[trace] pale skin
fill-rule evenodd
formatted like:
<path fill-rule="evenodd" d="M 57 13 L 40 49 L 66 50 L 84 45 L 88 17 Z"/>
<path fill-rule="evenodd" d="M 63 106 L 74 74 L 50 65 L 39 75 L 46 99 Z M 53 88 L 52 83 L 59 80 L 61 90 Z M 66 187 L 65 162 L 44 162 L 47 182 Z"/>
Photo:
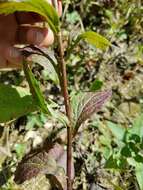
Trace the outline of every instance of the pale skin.
<path fill-rule="evenodd" d="M 15 13 L 17 14 L 6 15 L 8 16 L 0 15 L 0 68 L 19 68 L 21 67 L 21 63 L 23 58 L 19 50 L 15 46 L 15 45 L 20 44 L 30 44 L 37 45 L 40 47 L 44 46 L 47 47 L 51 45 L 54 41 L 54 36 L 52 32 L 49 28 L 45 28 L 35 27 L 34 24 L 38 22 L 42 22 L 44 21 L 40 16 L 33 13 Z M 58 11 L 59 17 L 62 13 L 62 9 L 61 0 L 58 0 Z M 47 0 L 50 2 L 51 4 L 51 0 Z"/>

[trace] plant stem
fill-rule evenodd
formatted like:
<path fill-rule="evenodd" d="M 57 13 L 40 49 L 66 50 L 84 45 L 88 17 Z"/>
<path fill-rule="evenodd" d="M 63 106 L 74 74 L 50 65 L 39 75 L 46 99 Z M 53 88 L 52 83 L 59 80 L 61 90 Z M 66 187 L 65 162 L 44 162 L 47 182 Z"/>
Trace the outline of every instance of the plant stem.
<path fill-rule="evenodd" d="M 65 107 L 67 118 L 68 116 L 69 121 L 69 125 L 67 127 L 67 190 L 72 190 L 72 182 L 71 178 L 72 166 L 72 133 L 71 110 L 70 100 L 68 90 L 68 83 L 67 79 L 66 64 L 64 58 L 64 52 L 62 42 L 62 36 L 60 31 L 59 34 L 57 36 L 58 43 L 59 55 L 59 62 L 61 75 L 62 81 L 62 86 L 61 86 L 63 94 Z"/>

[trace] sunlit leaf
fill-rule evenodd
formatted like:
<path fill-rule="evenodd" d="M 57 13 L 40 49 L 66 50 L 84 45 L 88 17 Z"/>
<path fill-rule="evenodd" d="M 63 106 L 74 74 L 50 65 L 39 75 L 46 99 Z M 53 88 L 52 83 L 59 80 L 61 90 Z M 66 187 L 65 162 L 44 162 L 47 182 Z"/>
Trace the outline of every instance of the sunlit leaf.
<path fill-rule="evenodd" d="M 57 86 L 59 83 L 59 79 L 57 71 L 58 69 L 57 65 L 57 61 L 54 55 L 54 52 L 51 51 L 46 48 L 42 47 L 42 48 L 35 45 L 30 45 L 20 49 L 21 53 L 27 58 L 30 59 L 31 62 L 36 63 L 42 66 L 44 69 L 43 71 L 44 79 L 51 79 Z"/>
<path fill-rule="evenodd" d="M 136 163 L 135 172 L 135 176 L 136 174 L 137 181 L 141 190 L 143 189 L 143 179 L 142 181 L 143 177 L 143 163 Z"/>
<path fill-rule="evenodd" d="M 57 85 L 59 84 L 59 80 L 58 75 L 55 69 L 51 63 L 47 58 L 40 55 L 34 55 L 33 54 L 32 59 L 34 63 L 38 63 L 40 65 L 44 68 L 43 72 L 43 76 L 44 74 L 46 79 L 46 76 L 49 80 L 50 79 Z"/>
<path fill-rule="evenodd" d="M 58 32 L 59 28 L 59 19 L 57 14 L 54 8 L 45 0 L 24 0 L 20 2 L 8 2 L 0 3 L 0 14 L 11 14 L 17 11 L 22 12 L 33 12 L 38 14 L 44 17 L 47 22 L 52 30 L 56 33 Z"/>
<path fill-rule="evenodd" d="M 105 49 L 111 45 L 111 44 L 106 38 L 95 32 L 91 31 L 88 31 L 83 33 L 78 36 L 77 41 L 84 40 L 85 40 L 92 45 L 93 45 L 97 48 L 105 50 Z"/>
<path fill-rule="evenodd" d="M 73 118 L 74 126 L 75 126 L 74 130 L 74 134 L 76 133 L 81 124 L 92 116 L 92 115 L 100 110 L 105 102 L 110 98 L 112 93 L 111 90 L 105 90 L 105 91 L 94 93 L 91 92 L 87 93 L 81 93 L 73 98 L 72 99 Z"/>
<path fill-rule="evenodd" d="M 19 158 L 22 158 L 24 154 L 26 151 L 26 145 L 25 144 L 17 143 L 16 143 L 14 148 L 15 148 L 16 153 Z"/>
<path fill-rule="evenodd" d="M 35 101 L 37 105 L 41 110 L 43 112 L 47 114 L 51 115 L 50 112 L 47 107 L 45 100 L 41 91 L 39 85 L 38 81 L 36 80 L 30 68 L 29 67 L 28 62 L 24 61 L 23 62 L 23 66 L 24 72 L 26 76 L 26 78 L 28 82 L 32 96 L 33 96 L 33 98 Z"/>
<path fill-rule="evenodd" d="M 12 86 L 8 85 L 0 84 L 0 121 L 1 123 L 9 121 L 17 118 L 27 114 L 28 113 L 38 110 L 38 108 L 35 101 L 33 100 L 32 96 L 29 91 L 25 89 L 20 87 Z"/>
<path fill-rule="evenodd" d="M 68 49 L 67 52 L 67 57 L 65 58 L 68 58 L 70 54 L 76 45 L 82 40 L 84 40 L 90 44 L 102 50 L 106 50 L 107 47 L 111 46 L 111 44 L 106 38 L 99 34 L 95 32 L 91 31 L 87 31 L 79 35 L 73 43 Z"/>
<path fill-rule="evenodd" d="M 66 59 L 68 59 L 70 55 L 73 50 L 81 40 L 85 40 L 85 41 L 99 49 L 104 50 L 110 46 L 111 46 L 111 44 L 106 38 L 99 34 L 93 31 L 87 31 L 79 35 L 76 39 L 69 47 L 67 51 Z"/>
<path fill-rule="evenodd" d="M 142 138 L 143 136 L 143 114 L 142 114 L 138 116 L 135 120 L 133 124 L 133 125 L 129 130 L 130 133 L 135 134 Z"/>
<path fill-rule="evenodd" d="M 106 160 L 105 168 L 112 169 L 125 169 L 127 164 L 127 162 L 125 158 L 120 156 L 119 158 L 119 155 L 111 155 L 107 161 Z"/>
<path fill-rule="evenodd" d="M 124 128 L 119 125 L 112 122 L 108 122 L 107 125 L 108 127 L 111 131 L 115 138 L 122 141 L 124 137 L 126 131 L 125 128 Z"/>

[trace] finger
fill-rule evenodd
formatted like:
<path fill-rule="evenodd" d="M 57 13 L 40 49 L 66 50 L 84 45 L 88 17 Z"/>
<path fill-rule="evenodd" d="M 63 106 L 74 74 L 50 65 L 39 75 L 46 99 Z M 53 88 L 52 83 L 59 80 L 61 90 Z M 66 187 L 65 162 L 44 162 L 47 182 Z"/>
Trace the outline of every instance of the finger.
<path fill-rule="evenodd" d="M 54 36 L 53 32 L 49 29 L 45 28 L 34 27 L 28 26 L 20 26 L 18 30 L 18 36 L 17 43 L 20 44 L 31 44 L 41 46 L 51 46 L 49 45 L 53 44 L 54 40 Z"/>
<path fill-rule="evenodd" d="M 21 12 L 17 12 L 15 13 L 16 19 L 19 25 L 24 24 L 33 24 L 38 22 L 42 22 L 43 20 L 41 16 L 35 13 L 33 13 L 27 12 L 29 13 Z"/>
<path fill-rule="evenodd" d="M 3 48 L 3 57 L 4 57 L 6 61 L 5 65 L 6 63 L 9 67 L 10 63 L 13 63 L 12 66 L 16 66 L 20 65 L 23 59 L 23 57 L 21 53 L 17 48 L 10 46 L 7 45 L 7 46 Z"/>

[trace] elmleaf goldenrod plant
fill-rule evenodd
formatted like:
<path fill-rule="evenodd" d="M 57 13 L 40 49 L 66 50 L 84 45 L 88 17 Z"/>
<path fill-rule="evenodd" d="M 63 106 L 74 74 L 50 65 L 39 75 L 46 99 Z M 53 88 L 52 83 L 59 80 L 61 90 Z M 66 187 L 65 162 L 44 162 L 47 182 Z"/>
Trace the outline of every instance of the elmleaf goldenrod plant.
<path fill-rule="evenodd" d="M 56 138 L 54 138 L 44 144 L 43 148 L 35 152 L 31 152 L 23 158 L 21 162 L 18 165 L 15 174 L 15 182 L 20 184 L 42 173 L 50 179 L 52 185 L 62 190 L 63 189 L 72 190 L 72 184 L 74 176 L 73 171 L 74 170 L 72 153 L 72 144 L 77 133 L 81 125 L 92 115 L 100 110 L 102 106 L 111 96 L 111 89 L 98 92 L 82 92 L 75 94 L 71 99 L 68 89 L 68 82 L 67 78 L 66 62 L 71 53 L 78 44 L 83 40 L 99 49 L 104 50 L 111 45 L 109 41 L 99 34 L 92 31 L 87 31 L 82 33 L 74 38 L 65 50 L 63 43 L 61 24 L 61 22 L 55 8 L 49 4 L 46 0 L 24 0 L 22 1 L 14 2 L 12 1 L 0 3 L 0 14 L 4 14 L 7 15 L 16 12 L 32 12 L 42 16 L 45 20 L 46 24 L 50 27 L 54 34 L 55 40 L 54 49 L 54 58 L 42 48 L 31 45 L 21 48 L 21 51 L 24 57 L 23 64 L 23 69 L 27 81 L 29 85 L 30 92 L 21 87 L 0 84 L 0 122 L 6 123 L 26 114 L 30 112 L 42 112 L 49 117 L 60 120 L 63 124 L 63 127 L 67 129 L 65 139 L 59 142 Z M 28 57 L 33 55 L 37 56 L 37 60 L 33 59 L 33 63 L 39 62 L 43 59 L 48 66 L 53 72 L 56 77 L 56 84 L 60 85 L 61 93 L 64 99 L 65 113 L 61 113 L 60 111 L 55 111 L 52 106 L 53 102 L 45 99 L 43 94 L 40 88 L 39 81 L 37 81 L 32 71 L 31 61 L 28 61 Z M 66 154 L 66 159 L 67 163 L 66 167 L 61 170 L 61 166 L 58 162 L 62 154 Z M 64 142 L 67 148 L 65 152 L 62 143 Z M 12 94 L 7 101 L 6 99 L 7 94 Z M 56 0 L 54 4 L 56 8 Z M 53 153 L 55 150 L 56 154 Z"/>

